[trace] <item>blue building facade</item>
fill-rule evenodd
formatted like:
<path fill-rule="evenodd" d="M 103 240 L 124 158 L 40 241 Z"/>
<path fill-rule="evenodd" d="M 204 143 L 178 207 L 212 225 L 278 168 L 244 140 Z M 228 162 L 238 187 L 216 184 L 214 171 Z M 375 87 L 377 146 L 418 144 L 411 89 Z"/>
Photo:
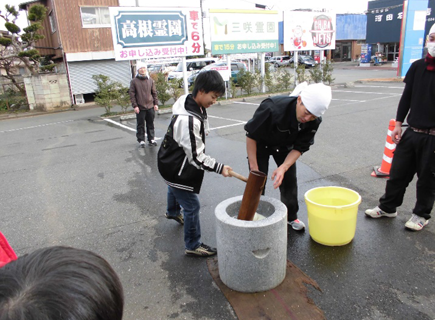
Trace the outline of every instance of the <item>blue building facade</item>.
<path fill-rule="evenodd" d="M 400 45 L 403 11 L 403 0 L 377 0 L 368 2 L 367 21 L 366 42 L 372 46 L 372 54 L 381 55 L 389 61 L 393 61 L 398 58 Z M 425 34 L 426 36 L 430 28 L 435 22 L 435 0 L 428 0 L 428 6 L 426 18 Z"/>
<path fill-rule="evenodd" d="M 364 14 L 337 14 L 336 19 L 336 49 L 332 50 L 332 54 L 331 58 L 335 61 L 346 61 L 357 60 L 361 53 L 361 44 L 365 43 L 367 22 L 367 16 Z"/>

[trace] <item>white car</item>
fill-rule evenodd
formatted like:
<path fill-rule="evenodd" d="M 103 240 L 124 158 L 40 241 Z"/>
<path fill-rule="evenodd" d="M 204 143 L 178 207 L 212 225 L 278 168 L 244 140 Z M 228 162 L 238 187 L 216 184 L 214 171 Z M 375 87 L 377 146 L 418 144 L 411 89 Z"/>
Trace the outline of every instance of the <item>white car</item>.
<path fill-rule="evenodd" d="M 192 73 L 193 71 L 200 70 L 204 67 L 210 64 L 215 63 L 219 61 L 219 59 L 213 58 L 199 58 L 201 59 L 196 59 L 186 60 L 186 64 L 187 76 L 188 78 Z M 168 76 L 168 80 L 180 79 L 184 77 L 183 76 L 182 62 L 180 62 L 175 70 L 175 71 L 170 72 Z"/>

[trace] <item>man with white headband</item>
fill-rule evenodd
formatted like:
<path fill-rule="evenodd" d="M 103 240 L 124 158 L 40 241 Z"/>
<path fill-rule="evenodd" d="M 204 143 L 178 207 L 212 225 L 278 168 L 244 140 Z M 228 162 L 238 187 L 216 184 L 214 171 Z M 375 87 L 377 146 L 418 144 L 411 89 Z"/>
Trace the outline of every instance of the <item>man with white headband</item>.
<path fill-rule="evenodd" d="M 294 230 L 305 230 L 305 224 L 297 218 L 298 207 L 298 198 L 296 168 L 296 161 L 303 153 L 307 151 L 314 142 L 314 137 L 321 122 L 321 117 L 328 107 L 332 99 L 331 88 L 322 84 L 315 84 L 309 85 L 305 82 L 296 87 L 290 96 L 277 96 L 268 98 L 263 101 L 245 126 L 249 169 L 268 173 L 270 155 L 274 158 L 277 167 L 272 174 L 273 185 L 275 189 L 280 187 L 281 200 L 286 206 L 288 210 L 288 222 Z"/>
<path fill-rule="evenodd" d="M 435 199 L 435 23 L 430 29 L 427 41 L 428 52 L 425 58 L 415 61 L 410 67 L 404 79 L 405 87 L 397 109 L 395 129 L 391 133 L 393 142 L 397 144 L 390 171 L 390 177 L 386 184 L 385 194 L 379 199 L 379 205 L 372 209 L 365 210 L 366 215 L 373 218 L 388 217 L 393 218 L 397 216 L 396 208 L 402 205 L 406 189 L 416 173 L 418 177 L 416 185 L 416 203 L 410 219 L 406 222 L 405 227 L 412 230 L 418 231 L 428 224 Z M 409 127 L 402 135 L 402 124 L 406 117 Z"/>

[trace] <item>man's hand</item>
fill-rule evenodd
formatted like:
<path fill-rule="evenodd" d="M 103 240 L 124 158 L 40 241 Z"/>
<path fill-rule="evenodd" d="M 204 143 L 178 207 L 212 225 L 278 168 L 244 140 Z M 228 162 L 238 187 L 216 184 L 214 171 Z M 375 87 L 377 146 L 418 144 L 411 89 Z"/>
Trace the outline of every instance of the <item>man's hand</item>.
<path fill-rule="evenodd" d="M 277 189 L 281 184 L 283 180 L 286 170 L 281 166 L 276 169 L 273 172 L 271 177 L 272 181 L 274 181 L 273 185 L 274 189 Z"/>
<path fill-rule="evenodd" d="M 140 110 L 139 107 L 135 106 L 137 107 L 134 107 L 134 112 L 137 114 L 139 114 Z"/>
<path fill-rule="evenodd" d="M 398 144 L 400 142 L 402 133 L 402 123 L 397 121 L 394 129 L 391 134 L 392 140 L 395 144 Z"/>
<path fill-rule="evenodd" d="M 159 108 L 158 107 L 158 105 L 154 105 L 154 109 L 156 112 Z"/>
<path fill-rule="evenodd" d="M 221 174 L 225 177 L 229 177 L 230 176 L 229 171 L 233 170 L 232 169 L 230 166 L 226 165 L 225 164 Z"/>

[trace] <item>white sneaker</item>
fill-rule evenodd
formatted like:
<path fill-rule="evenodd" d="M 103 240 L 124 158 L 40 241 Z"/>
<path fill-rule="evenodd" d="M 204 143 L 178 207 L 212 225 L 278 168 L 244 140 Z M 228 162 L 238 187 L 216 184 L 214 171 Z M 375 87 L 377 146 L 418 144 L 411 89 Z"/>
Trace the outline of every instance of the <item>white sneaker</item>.
<path fill-rule="evenodd" d="M 424 218 L 417 215 L 413 213 L 410 219 L 406 222 L 405 227 L 412 230 L 419 231 L 423 229 L 423 227 L 427 225 L 429 221 Z"/>
<path fill-rule="evenodd" d="M 139 144 L 140 147 L 143 148 L 145 147 L 145 142 L 144 141 L 140 141 Z"/>
<path fill-rule="evenodd" d="M 305 229 L 305 224 L 301 221 L 298 219 L 297 219 L 293 221 L 289 221 L 288 223 L 293 229 L 297 231 L 301 231 Z"/>
<path fill-rule="evenodd" d="M 155 140 L 151 140 L 150 142 L 149 140 L 149 145 L 152 146 L 157 146 L 157 142 Z"/>
<path fill-rule="evenodd" d="M 367 209 L 365 212 L 366 215 L 371 217 L 374 218 L 386 217 L 393 218 L 397 216 L 397 212 L 392 213 L 388 213 L 382 210 L 377 206 L 375 208 L 371 209 Z"/>

